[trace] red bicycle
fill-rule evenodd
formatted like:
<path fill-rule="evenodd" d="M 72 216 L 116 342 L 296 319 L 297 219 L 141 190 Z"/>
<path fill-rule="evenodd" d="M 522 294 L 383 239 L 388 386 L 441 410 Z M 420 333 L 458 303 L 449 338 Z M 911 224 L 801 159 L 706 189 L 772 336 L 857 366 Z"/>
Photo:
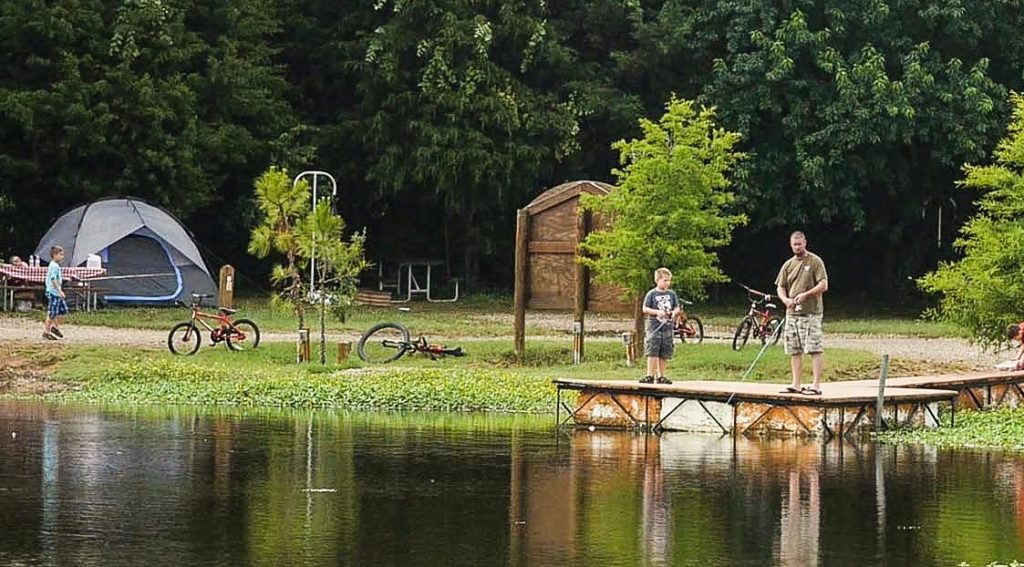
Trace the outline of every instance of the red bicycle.
<path fill-rule="evenodd" d="M 680 316 L 676 319 L 673 330 L 674 334 L 683 343 L 690 342 L 698 344 L 702 343 L 704 336 L 704 330 L 702 321 L 699 317 L 688 315 L 682 306 L 694 305 L 689 301 L 680 299 L 681 309 Z"/>
<path fill-rule="evenodd" d="M 781 328 L 784 320 L 776 314 L 778 306 L 771 302 L 772 296 L 749 287 L 743 284 L 738 284 L 747 291 L 750 304 L 748 312 L 740 322 L 735 331 L 732 343 L 733 350 L 739 351 L 744 347 L 752 334 L 764 344 L 769 341 L 773 345 L 777 344 L 781 335 Z"/>
<path fill-rule="evenodd" d="M 461 357 L 466 355 L 461 347 L 450 347 L 440 344 L 430 344 L 421 336 L 415 340 L 410 340 L 410 331 L 404 325 L 394 322 L 383 322 L 375 325 L 369 329 L 362 335 L 357 344 L 357 355 L 364 361 L 370 363 L 387 363 L 399 359 L 407 353 L 422 353 L 434 361 L 447 356 Z"/>
<path fill-rule="evenodd" d="M 199 325 L 208 330 L 212 345 L 224 341 L 230 350 L 239 351 L 258 347 L 260 340 L 260 332 L 258 327 L 253 321 L 246 319 L 231 320 L 231 315 L 235 314 L 237 310 L 222 307 L 218 308 L 218 313 L 206 313 L 201 310 L 203 300 L 214 297 L 208 294 L 193 294 L 191 308 L 191 319 L 177 324 L 169 332 L 167 344 L 170 351 L 175 354 L 192 355 L 198 351 L 202 342 L 202 336 Z M 205 319 L 215 320 L 217 325 L 212 327 Z"/>

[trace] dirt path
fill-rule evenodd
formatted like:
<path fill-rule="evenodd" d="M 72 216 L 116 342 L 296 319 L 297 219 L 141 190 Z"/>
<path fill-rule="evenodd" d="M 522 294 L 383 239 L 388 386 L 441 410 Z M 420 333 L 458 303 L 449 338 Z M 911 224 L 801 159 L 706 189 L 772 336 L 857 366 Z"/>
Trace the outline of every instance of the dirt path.
<path fill-rule="evenodd" d="M 880 355 L 888 354 L 894 359 L 940 362 L 961 362 L 977 368 L 990 368 L 998 361 L 1012 358 L 1012 353 L 1005 352 L 996 354 L 986 352 L 964 340 L 951 338 L 929 339 L 906 337 L 879 337 L 852 335 L 828 335 L 825 340 L 828 347 L 864 350 Z M 119 345 L 159 349 L 166 348 L 167 331 L 71 325 L 67 328 L 66 344 Z M 36 342 L 43 343 L 40 323 L 23 319 L 0 317 L 0 341 Z M 597 318 L 588 321 L 588 328 L 597 332 L 612 333 L 628 327 L 621 318 Z M 570 322 L 568 317 L 549 316 L 542 319 L 531 317 L 530 325 L 536 324 L 549 329 L 567 329 Z M 280 332 L 264 332 L 261 340 L 269 342 L 292 342 L 296 336 L 292 333 Z M 358 333 L 331 333 L 328 337 L 329 341 L 358 340 Z M 620 340 L 615 336 L 595 336 L 589 340 Z M 474 337 L 455 337 L 450 340 L 473 341 Z"/>

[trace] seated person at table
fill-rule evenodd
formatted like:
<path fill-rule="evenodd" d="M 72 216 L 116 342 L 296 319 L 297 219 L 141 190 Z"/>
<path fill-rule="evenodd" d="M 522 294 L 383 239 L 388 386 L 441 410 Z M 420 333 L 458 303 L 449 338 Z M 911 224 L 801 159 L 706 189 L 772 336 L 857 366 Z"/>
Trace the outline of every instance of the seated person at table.
<path fill-rule="evenodd" d="M 1020 345 L 1019 351 L 1016 360 L 1015 370 L 1024 370 L 1024 322 L 1016 324 L 1012 324 L 1007 327 L 1007 339 L 1012 342 L 1015 341 L 1019 341 Z"/>
<path fill-rule="evenodd" d="M 10 257 L 9 264 L 15 266 L 28 266 L 18 255 L 14 255 Z"/>

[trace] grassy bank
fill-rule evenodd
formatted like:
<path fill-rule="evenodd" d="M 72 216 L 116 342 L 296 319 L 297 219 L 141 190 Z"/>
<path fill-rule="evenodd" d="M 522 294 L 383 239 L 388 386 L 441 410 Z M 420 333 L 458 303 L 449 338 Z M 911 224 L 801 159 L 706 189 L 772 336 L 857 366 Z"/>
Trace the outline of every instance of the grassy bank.
<path fill-rule="evenodd" d="M 548 412 L 554 410 L 555 392 L 550 380 L 559 376 L 586 379 L 637 379 L 643 367 L 625 368 L 623 344 L 612 341 L 593 341 L 588 344 L 585 364 L 571 365 L 571 352 L 565 340 L 531 340 L 525 360 L 516 360 L 509 340 L 479 340 L 462 344 L 469 356 L 433 361 L 421 356 L 409 356 L 389 365 L 364 367 L 355 357 L 343 364 L 295 364 L 292 345 L 271 342 L 253 351 L 234 353 L 223 348 L 205 349 L 194 357 L 175 357 L 161 350 L 62 345 L 58 352 L 24 344 L 14 356 L 40 358 L 32 363 L 51 367 L 51 379 L 61 383 L 60 392 L 47 395 L 60 400 L 141 404 L 185 404 L 449 411 Z M 737 353 L 724 344 L 682 345 L 670 365 L 670 375 L 676 379 L 739 380 L 757 353 L 753 347 Z M 826 377 L 830 381 L 876 377 L 879 362 L 874 355 L 861 351 L 830 349 Z M 772 347 L 756 365 L 748 381 L 787 383 L 789 362 L 779 347 Z M 914 367 L 894 367 L 894 375 L 914 373 Z"/>
<path fill-rule="evenodd" d="M 941 427 L 933 429 L 910 429 L 893 431 L 877 435 L 880 440 L 892 443 L 920 443 L 943 447 L 978 448 L 998 448 L 1024 452 L 1024 408 L 1002 407 L 984 411 L 963 411 L 956 414 L 955 425 L 950 425 L 948 413 Z"/>
<path fill-rule="evenodd" d="M 358 333 L 382 320 L 399 321 L 430 340 L 463 346 L 469 357 L 434 361 L 412 355 L 390 365 L 364 368 L 355 357 L 341 365 L 295 364 L 293 346 L 265 341 L 259 350 L 241 353 L 205 348 L 195 357 L 176 358 L 161 349 L 77 344 L 26 344 L 17 356 L 34 360 L 26 368 L 45 366 L 59 393 L 47 395 L 70 400 L 156 404 L 194 404 L 420 410 L 473 410 L 519 412 L 550 412 L 554 407 L 553 378 L 602 379 L 638 379 L 642 374 L 643 359 L 633 368 L 624 367 L 625 350 L 614 329 L 631 329 L 631 321 L 625 316 L 588 316 L 588 329 L 602 328 L 587 340 L 585 364 L 572 366 L 571 341 L 566 332 L 572 314 L 561 312 L 530 312 L 527 317 L 527 353 L 521 361 L 512 353 L 511 301 L 505 297 L 476 296 L 451 304 L 411 303 L 404 312 L 393 308 L 355 308 L 345 322 L 329 321 L 330 332 Z M 668 372 L 673 379 L 740 380 L 761 346 L 756 343 L 737 353 L 720 341 L 680 346 Z M 185 308 L 132 308 L 73 313 L 71 324 L 164 330 L 187 316 Z M 928 337 L 953 335 L 945 325 L 908 318 L 854 318 L 829 320 L 827 332 Z M 826 365 L 826 381 L 873 378 L 878 375 L 878 357 L 863 351 L 829 349 Z M 289 311 L 272 309 L 264 299 L 241 300 L 241 315 L 257 320 L 265 332 L 293 332 L 297 323 Z M 787 384 L 790 362 L 778 346 L 767 351 L 747 380 Z M 719 334 L 733 327 L 745 308 L 741 305 L 694 310 Z M 961 370 L 956 366 L 896 361 L 892 375 Z M 10 389 L 14 393 L 52 392 L 50 387 Z"/>

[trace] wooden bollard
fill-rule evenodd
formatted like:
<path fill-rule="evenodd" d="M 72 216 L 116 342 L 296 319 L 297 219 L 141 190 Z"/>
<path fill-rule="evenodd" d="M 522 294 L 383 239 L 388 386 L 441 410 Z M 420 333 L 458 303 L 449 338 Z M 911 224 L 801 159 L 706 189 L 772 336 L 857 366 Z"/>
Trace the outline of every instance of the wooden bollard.
<path fill-rule="evenodd" d="M 338 343 L 338 349 L 337 360 L 338 364 L 344 364 L 348 359 L 350 352 L 351 347 L 351 343 L 347 341 L 342 341 Z"/>
<path fill-rule="evenodd" d="M 224 265 L 221 269 L 219 275 L 218 302 L 218 306 L 228 308 L 233 308 L 233 297 L 235 278 L 235 269 L 230 265 Z"/>
<path fill-rule="evenodd" d="M 633 333 L 627 332 L 622 334 L 622 339 L 626 348 L 626 367 L 632 367 L 635 365 L 636 357 L 636 353 L 635 344 L 633 340 Z"/>
<path fill-rule="evenodd" d="M 299 329 L 298 333 L 296 362 L 299 363 L 310 362 L 310 344 L 309 329 Z"/>
<path fill-rule="evenodd" d="M 573 323 L 572 329 L 573 339 L 573 364 L 578 365 L 583 362 L 583 342 L 584 338 L 583 331 L 583 320 L 578 320 Z"/>

